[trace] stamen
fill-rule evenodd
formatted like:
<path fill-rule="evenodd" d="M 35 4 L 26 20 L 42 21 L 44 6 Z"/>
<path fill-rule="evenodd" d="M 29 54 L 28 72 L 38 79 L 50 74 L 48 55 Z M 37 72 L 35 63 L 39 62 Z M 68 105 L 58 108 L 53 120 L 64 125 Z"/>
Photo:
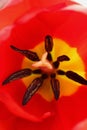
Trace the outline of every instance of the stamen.
<path fill-rule="evenodd" d="M 31 98 L 37 91 L 41 86 L 43 84 L 43 80 L 42 77 L 41 77 L 34 79 L 27 89 L 25 93 L 23 98 L 22 105 L 26 105 L 27 103 Z"/>
<path fill-rule="evenodd" d="M 61 62 L 64 61 L 69 61 L 70 59 L 68 56 L 64 55 L 60 56 L 56 59 Z"/>
<path fill-rule="evenodd" d="M 33 61 L 39 61 L 39 58 L 36 52 L 33 52 L 29 50 L 22 50 L 18 48 L 14 47 L 16 46 L 11 45 L 10 47 L 14 50 L 22 54 L 28 58 L 29 59 Z"/>
<path fill-rule="evenodd" d="M 59 66 L 60 62 L 65 61 L 69 61 L 70 59 L 68 56 L 64 55 L 60 56 L 59 56 L 55 62 L 53 62 L 53 66 L 56 70 Z"/>
<path fill-rule="evenodd" d="M 52 57 L 51 53 L 48 53 L 47 56 L 47 60 L 52 61 Z"/>
<path fill-rule="evenodd" d="M 42 74 L 42 71 L 39 69 L 37 69 L 32 71 L 34 72 L 32 73 L 37 74 Z"/>
<path fill-rule="evenodd" d="M 61 75 L 65 75 L 65 72 L 62 70 L 57 70 L 57 74 Z"/>
<path fill-rule="evenodd" d="M 54 78 L 51 78 L 51 84 L 54 95 L 54 96 L 57 101 L 60 95 L 60 84 L 58 80 Z"/>
<path fill-rule="evenodd" d="M 53 72 L 50 76 L 52 77 L 50 78 L 55 78 L 56 76 L 55 72 L 54 74 Z"/>
<path fill-rule="evenodd" d="M 45 38 L 45 49 L 47 52 L 51 52 L 53 47 L 53 38 L 49 35 L 48 34 Z"/>
<path fill-rule="evenodd" d="M 67 77 L 81 84 L 86 85 L 87 85 L 87 80 L 86 80 L 82 77 L 76 73 L 72 71 L 67 71 L 65 74 Z"/>
<path fill-rule="evenodd" d="M 2 85 L 4 85 L 8 83 L 21 78 L 26 77 L 32 74 L 32 70 L 30 69 L 26 69 L 28 68 L 24 69 L 23 69 L 16 72 L 12 74 L 7 78 L 3 81 Z"/>
<path fill-rule="evenodd" d="M 46 74 L 42 74 L 41 78 L 42 76 L 42 79 L 44 79 L 48 78 L 48 75 Z"/>
<path fill-rule="evenodd" d="M 58 68 L 60 63 L 58 62 L 60 61 L 57 61 L 53 62 L 53 66 L 56 70 Z"/>

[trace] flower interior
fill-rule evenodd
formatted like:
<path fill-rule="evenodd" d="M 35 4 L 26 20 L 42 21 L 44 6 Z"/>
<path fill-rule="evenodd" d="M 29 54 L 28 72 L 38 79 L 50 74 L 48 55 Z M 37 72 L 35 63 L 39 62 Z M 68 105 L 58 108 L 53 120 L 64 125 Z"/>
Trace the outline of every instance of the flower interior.
<path fill-rule="evenodd" d="M 84 64 L 78 53 L 76 48 L 74 48 L 70 47 L 67 43 L 62 40 L 55 38 L 54 38 L 50 35 L 46 35 L 44 41 L 36 46 L 34 49 L 30 50 L 23 50 L 18 48 L 13 45 L 10 46 L 13 50 L 23 55 L 24 57 L 22 64 L 22 69 L 15 72 L 9 76 L 3 81 L 2 85 L 4 85 L 18 79 L 22 79 L 22 80 L 26 87 L 27 88 L 25 93 L 24 94 L 22 102 L 23 105 L 27 104 L 28 102 L 32 97 L 35 93 L 39 93 L 43 98 L 49 101 L 50 101 L 53 99 L 57 100 L 62 96 L 68 96 L 75 93 L 78 89 L 80 84 L 85 85 L 87 85 L 87 81 L 85 78 Z"/>

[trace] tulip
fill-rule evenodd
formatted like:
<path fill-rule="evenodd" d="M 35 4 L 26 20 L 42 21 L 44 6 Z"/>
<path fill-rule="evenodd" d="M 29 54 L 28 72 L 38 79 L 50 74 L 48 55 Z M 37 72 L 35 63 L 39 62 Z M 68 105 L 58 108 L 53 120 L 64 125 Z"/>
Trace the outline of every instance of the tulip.
<path fill-rule="evenodd" d="M 87 93 L 86 63 L 87 55 L 86 56 L 87 50 L 86 48 L 87 44 L 87 40 L 86 36 L 87 30 L 87 17 L 86 8 L 80 5 L 71 5 L 69 6 L 63 3 L 52 6 L 43 8 L 35 9 L 25 13 L 14 22 L 2 28 L 0 32 L 0 94 L 0 106 L 1 110 L 0 123 L 0 130 L 13 130 L 18 129 L 25 130 L 45 130 L 71 130 L 75 128 L 79 123 L 87 118 L 87 107 L 86 103 Z"/>

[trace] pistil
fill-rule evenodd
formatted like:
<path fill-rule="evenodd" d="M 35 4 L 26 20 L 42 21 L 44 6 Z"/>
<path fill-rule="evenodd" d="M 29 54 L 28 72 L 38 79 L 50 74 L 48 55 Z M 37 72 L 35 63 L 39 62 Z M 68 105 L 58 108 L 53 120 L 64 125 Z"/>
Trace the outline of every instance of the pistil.
<path fill-rule="evenodd" d="M 53 70 L 54 72 L 54 69 L 52 65 L 47 59 L 47 57 L 48 53 L 46 51 L 42 56 L 41 60 L 36 62 L 32 64 L 32 67 L 41 69 L 43 72 L 48 73 L 50 72 L 50 74 Z"/>

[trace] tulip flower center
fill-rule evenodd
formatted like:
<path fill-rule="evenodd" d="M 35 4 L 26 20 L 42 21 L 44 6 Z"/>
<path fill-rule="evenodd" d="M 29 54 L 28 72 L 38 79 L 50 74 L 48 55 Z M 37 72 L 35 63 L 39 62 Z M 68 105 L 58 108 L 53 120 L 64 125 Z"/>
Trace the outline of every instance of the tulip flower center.
<path fill-rule="evenodd" d="M 42 97 L 48 101 L 49 101 L 53 100 L 55 96 L 54 95 L 53 91 L 56 91 L 52 89 L 52 83 L 55 84 L 59 84 L 59 89 L 58 87 L 57 90 L 58 92 L 60 88 L 59 96 L 61 97 L 62 96 L 69 96 L 75 93 L 79 88 L 79 87 L 82 83 L 80 85 L 80 82 L 72 80 L 69 75 L 72 77 L 78 78 L 78 76 L 74 74 L 77 74 L 85 78 L 85 73 L 84 64 L 82 60 L 77 51 L 77 49 L 72 47 L 67 44 L 69 43 L 67 43 L 62 40 L 54 38 L 53 41 L 53 49 L 50 51 L 48 53 L 44 46 L 44 41 L 36 46 L 33 50 L 35 53 L 36 51 L 40 59 L 39 61 L 35 61 L 35 62 L 30 61 L 26 58 L 25 57 L 22 64 L 22 68 L 26 68 L 28 67 L 34 69 L 41 69 L 43 74 L 44 73 L 45 73 L 49 75 L 48 78 L 46 78 L 42 85 L 38 90 L 37 93 L 39 93 Z M 26 87 L 30 85 L 28 84 L 33 81 L 33 80 L 39 76 L 40 76 L 39 72 L 38 75 L 34 74 L 33 74 L 29 77 L 24 78 L 22 79 Z M 58 83 L 57 81 L 52 82 L 51 79 L 52 76 L 56 78 L 54 79 L 58 79 Z M 73 70 L 73 74 L 72 72 Z M 79 80 L 81 80 L 80 78 Z M 57 95 L 58 97 L 58 94 Z"/>
<path fill-rule="evenodd" d="M 45 40 L 39 44 L 35 46 L 35 48 L 31 50 L 23 50 L 19 49 L 12 45 L 10 47 L 14 50 L 24 55 L 24 57 L 21 68 L 23 68 L 22 69 L 16 72 L 15 72 L 6 79 L 2 84 L 4 85 L 14 80 L 22 78 L 22 82 L 24 83 L 27 88 L 27 89 L 24 95 L 22 104 L 25 105 L 31 98 L 36 93 L 40 94 L 43 98 L 49 101 L 53 100 L 54 99 L 58 100 L 61 96 L 69 96 L 75 93 L 78 89 L 80 85 L 87 85 L 87 81 L 85 78 L 85 73 L 84 64 L 79 54 L 78 53 L 77 49 L 70 46 L 67 43 L 62 40 L 55 38 L 53 38 L 49 35 L 48 34 L 45 38 Z"/>

